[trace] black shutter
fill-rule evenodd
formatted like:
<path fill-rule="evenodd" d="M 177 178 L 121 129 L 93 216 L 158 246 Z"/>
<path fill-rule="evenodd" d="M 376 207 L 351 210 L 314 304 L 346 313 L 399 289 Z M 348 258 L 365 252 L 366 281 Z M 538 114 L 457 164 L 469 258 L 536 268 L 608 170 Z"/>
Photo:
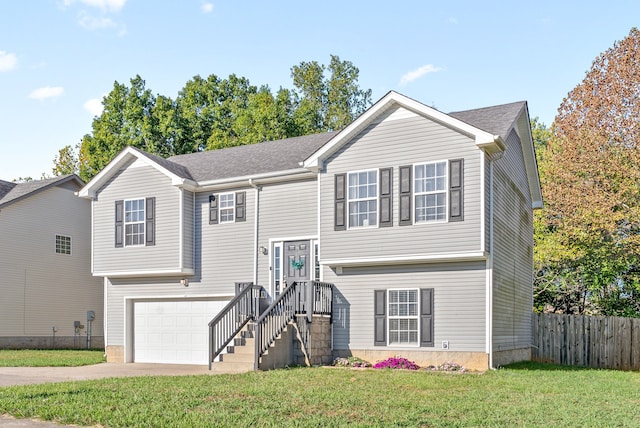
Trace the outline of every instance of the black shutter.
<path fill-rule="evenodd" d="M 217 194 L 213 194 L 209 196 L 209 224 L 218 224 L 218 196 Z"/>
<path fill-rule="evenodd" d="M 235 222 L 242 222 L 246 220 L 246 192 L 236 192 L 235 197 Z"/>
<path fill-rule="evenodd" d="M 379 205 L 380 219 L 379 223 L 380 227 L 389 227 L 393 225 L 392 212 L 392 187 L 393 179 L 392 168 L 384 168 L 380 170 L 380 188 Z"/>
<path fill-rule="evenodd" d="M 420 344 L 421 347 L 434 347 L 434 288 L 429 288 L 420 290 L 420 322 L 421 324 L 420 329 L 421 333 Z"/>
<path fill-rule="evenodd" d="M 449 161 L 449 180 L 450 184 L 449 189 L 449 221 L 463 221 L 463 158 Z"/>
<path fill-rule="evenodd" d="M 123 200 L 116 200 L 115 203 L 115 248 L 123 247 L 124 223 L 123 219 L 124 211 Z"/>
<path fill-rule="evenodd" d="M 374 290 L 374 346 L 386 346 L 387 344 L 386 312 L 386 290 Z"/>
<path fill-rule="evenodd" d="M 336 174 L 335 177 L 334 187 L 335 203 L 334 226 L 334 230 L 346 230 L 346 174 Z"/>
<path fill-rule="evenodd" d="M 146 198 L 145 215 L 145 246 L 151 246 L 155 245 L 155 197 Z"/>
<path fill-rule="evenodd" d="M 400 194 L 400 212 L 399 225 L 412 225 L 412 166 L 402 166 L 399 168 L 400 172 L 399 192 Z"/>

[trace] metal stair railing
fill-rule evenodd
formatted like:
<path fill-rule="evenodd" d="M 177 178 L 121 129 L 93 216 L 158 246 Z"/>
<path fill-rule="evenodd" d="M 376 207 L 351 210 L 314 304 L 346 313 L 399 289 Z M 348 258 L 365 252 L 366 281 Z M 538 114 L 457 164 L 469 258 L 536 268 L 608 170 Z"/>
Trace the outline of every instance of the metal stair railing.
<path fill-rule="evenodd" d="M 225 348 L 250 320 L 254 320 L 259 317 L 260 309 L 260 300 L 264 291 L 263 287 L 251 284 L 243 284 L 244 288 L 224 307 L 218 315 L 209 322 L 209 370 L 211 370 L 213 361 Z"/>

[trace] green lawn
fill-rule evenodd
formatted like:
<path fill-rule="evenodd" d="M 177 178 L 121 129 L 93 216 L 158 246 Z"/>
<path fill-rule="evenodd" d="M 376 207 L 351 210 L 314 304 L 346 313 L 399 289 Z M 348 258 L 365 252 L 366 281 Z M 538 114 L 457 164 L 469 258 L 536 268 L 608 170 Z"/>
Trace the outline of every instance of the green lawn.
<path fill-rule="evenodd" d="M 531 364 L 524 364 L 481 374 L 455 374 L 364 369 L 356 370 L 337 368 L 300 368 L 233 375 L 170 377 L 144 377 L 0 388 L 0 414 L 7 413 L 20 418 L 37 417 L 68 424 L 97 425 L 109 427 L 306 426 L 472 426 L 561 426 L 565 427 L 640 426 L 640 373 L 599 370 L 583 370 Z"/>
<path fill-rule="evenodd" d="M 104 355 L 104 351 L 70 350 L 0 350 L 0 367 L 40 367 L 81 366 L 101 363 L 105 361 Z"/>

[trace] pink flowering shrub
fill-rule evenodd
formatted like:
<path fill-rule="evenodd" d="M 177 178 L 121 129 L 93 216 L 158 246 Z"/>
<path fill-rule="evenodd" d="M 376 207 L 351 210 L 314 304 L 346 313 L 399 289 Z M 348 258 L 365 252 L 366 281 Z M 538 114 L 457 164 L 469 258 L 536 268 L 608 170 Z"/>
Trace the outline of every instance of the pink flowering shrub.
<path fill-rule="evenodd" d="M 380 361 L 373 365 L 373 369 L 384 369 L 386 368 L 393 369 L 418 370 L 420 367 L 414 362 L 402 357 L 391 357 L 384 360 Z"/>

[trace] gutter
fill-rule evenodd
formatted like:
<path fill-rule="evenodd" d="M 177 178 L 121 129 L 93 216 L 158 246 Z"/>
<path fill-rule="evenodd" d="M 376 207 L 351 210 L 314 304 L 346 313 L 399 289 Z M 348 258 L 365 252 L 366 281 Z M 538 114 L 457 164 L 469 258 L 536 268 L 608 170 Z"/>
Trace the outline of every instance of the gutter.
<path fill-rule="evenodd" d="M 197 183 L 197 191 L 205 191 L 214 190 L 222 188 L 238 187 L 244 183 L 255 188 L 255 182 L 260 180 L 261 184 L 280 182 L 315 177 L 316 173 L 305 168 L 297 168 L 289 170 L 275 171 L 258 174 L 236 177 L 231 177 L 219 179 L 203 181 Z"/>

